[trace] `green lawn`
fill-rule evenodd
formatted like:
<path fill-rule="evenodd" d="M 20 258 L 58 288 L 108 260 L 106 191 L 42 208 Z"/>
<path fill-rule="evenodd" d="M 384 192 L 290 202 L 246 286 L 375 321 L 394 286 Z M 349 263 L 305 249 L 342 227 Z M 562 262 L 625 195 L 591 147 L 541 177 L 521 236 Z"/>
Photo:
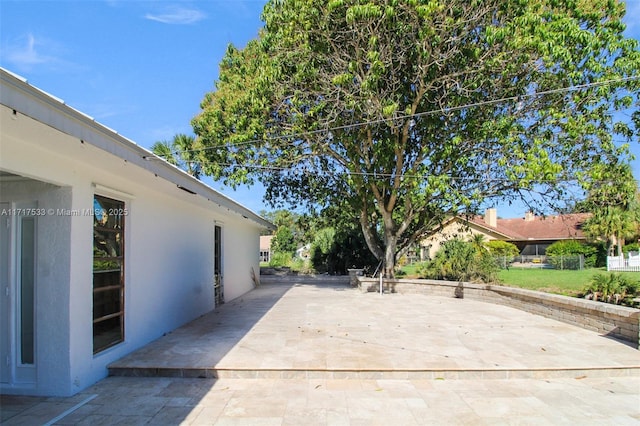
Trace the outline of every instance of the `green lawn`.
<path fill-rule="evenodd" d="M 605 272 L 604 268 L 577 270 L 561 270 L 532 268 L 522 269 L 516 269 L 512 268 L 508 270 L 501 270 L 498 275 L 499 280 L 501 285 L 510 286 L 553 293 L 574 296 L 578 295 L 589 283 L 591 279 L 595 274 Z"/>
<path fill-rule="evenodd" d="M 571 296 L 576 296 L 581 293 L 588 284 L 593 276 L 599 273 L 608 273 L 604 268 L 596 268 L 581 270 L 561 270 L 534 268 L 525 268 L 521 269 L 511 268 L 508 270 L 501 270 L 498 274 L 498 284 L 506 286 L 517 287 Z M 417 277 L 416 269 L 416 265 L 407 265 L 401 269 L 407 274 L 398 278 L 406 278 Z M 640 279 L 640 273 L 634 272 L 621 273 L 624 274 L 629 274 L 636 280 Z"/>

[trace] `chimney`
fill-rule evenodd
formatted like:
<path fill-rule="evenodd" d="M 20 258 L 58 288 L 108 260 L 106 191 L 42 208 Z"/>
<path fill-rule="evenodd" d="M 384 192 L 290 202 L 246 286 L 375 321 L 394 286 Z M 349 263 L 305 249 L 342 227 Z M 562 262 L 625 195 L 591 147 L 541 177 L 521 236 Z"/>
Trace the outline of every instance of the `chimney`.
<path fill-rule="evenodd" d="M 527 211 L 525 214 L 525 219 L 524 217 L 525 222 L 529 222 L 534 220 L 536 216 L 535 215 L 532 211 Z"/>
<path fill-rule="evenodd" d="M 484 220 L 486 224 L 492 227 L 497 227 L 497 209 L 495 208 L 490 208 L 485 211 Z"/>

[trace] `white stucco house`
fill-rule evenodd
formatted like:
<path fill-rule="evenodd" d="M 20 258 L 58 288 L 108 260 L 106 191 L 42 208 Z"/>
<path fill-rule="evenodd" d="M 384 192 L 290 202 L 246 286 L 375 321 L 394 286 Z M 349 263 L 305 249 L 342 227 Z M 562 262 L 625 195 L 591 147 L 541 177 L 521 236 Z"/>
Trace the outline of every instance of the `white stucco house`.
<path fill-rule="evenodd" d="M 0 277 L 1 281 L 0 332 L 0 391 L 5 394 L 70 396 L 107 376 L 107 364 L 213 309 L 217 303 L 232 300 L 253 288 L 252 270 L 259 271 L 259 231 L 273 227 L 268 221 L 84 114 L 6 70 L 0 69 Z"/>

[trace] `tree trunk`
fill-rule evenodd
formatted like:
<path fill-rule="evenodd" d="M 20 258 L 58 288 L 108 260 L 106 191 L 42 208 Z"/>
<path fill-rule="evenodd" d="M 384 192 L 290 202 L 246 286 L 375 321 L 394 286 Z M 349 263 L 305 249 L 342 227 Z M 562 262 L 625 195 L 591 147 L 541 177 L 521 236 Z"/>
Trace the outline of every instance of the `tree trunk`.
<path fill-rule="evenodd" d="M 378 260 L 383 262 L 382 274 L 386 278 L 393 278 L 395 275 L 396 253 L 398 238 L 393 229 L 392 222 L 383 221 L 385 227 L 384 232 L 384 241 L 381 242 L 374 227 L 369 221 L 366 212 L 362 211 L 360 215 L 360 221 L 365 240 L 370 250 Z"/>
<path fill-rule="evenodd" d="M 393 240 L 388 240 L 386 244 L 385 251 L 385 255 L 383 269 L 385 278 L 394 278 L 395 276 L 396 251 L 397 241 L 395 237 L 391 239 Z"/>
<path fill-rule="evenodd" d="M 375 227 L 373 227 L 369 220 L 366 210 L 363 209 L 360 213 L 360 222 L 364 237 L 366 242 L 369 249 L 374 255 L 378 260 L 382 260 L 384 255 L 382 248 L 380 247 L 379 240 L 376 234 Z"/>
<path fill-rule="evenodd" d="M 618 257 L 622 254 L 622 250 L 620 242 L 620 239 L 615 235 L 611 235 L 610 239 L 609 254 L 607 255 L 614 256 L 617 254 Z"/>
<path fill-rule="evenodd" d="M 623 255 L 623 250 L 624 240 L 622 237 L 618 237 L 617 240 L 618 257 Z"/>

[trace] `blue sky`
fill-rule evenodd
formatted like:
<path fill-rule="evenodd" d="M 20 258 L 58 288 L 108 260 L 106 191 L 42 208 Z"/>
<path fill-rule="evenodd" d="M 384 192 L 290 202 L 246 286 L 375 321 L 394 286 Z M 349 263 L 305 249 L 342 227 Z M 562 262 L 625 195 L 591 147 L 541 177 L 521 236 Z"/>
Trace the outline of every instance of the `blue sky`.
<path fill-rule="evenodd" d="M 24 77 L 33 85 L 55 96 L 147 149 L 156 141 L 169 140 L 177 133 L 192 133 L 190 121 L 199 111 L 199 105 L 205 93 L 213 89 L 219 63 L 229 42 L 241 47 L 256 36 L 261 25 L 260 16 L 265 0 L 209 0 L 205 1 L 137 0 L 0 0 L 0 66 Z M 263 190 L 258 187 L 235 192 L 209 181 L 205 181 L 256 212 L 266 208 L 262 202 Z M 629 0 L 627 4 L 627 36 L 640 39 L 640 0 Z M 498 206 L 499 214 L 504 217 L 522 216 L 524 212 L 521 207 Z M 640 159 L 633 163 L 636 178 L 640 178 Z M 632 150 L 640 157 L 640 147 L 636 141 Z"/>

